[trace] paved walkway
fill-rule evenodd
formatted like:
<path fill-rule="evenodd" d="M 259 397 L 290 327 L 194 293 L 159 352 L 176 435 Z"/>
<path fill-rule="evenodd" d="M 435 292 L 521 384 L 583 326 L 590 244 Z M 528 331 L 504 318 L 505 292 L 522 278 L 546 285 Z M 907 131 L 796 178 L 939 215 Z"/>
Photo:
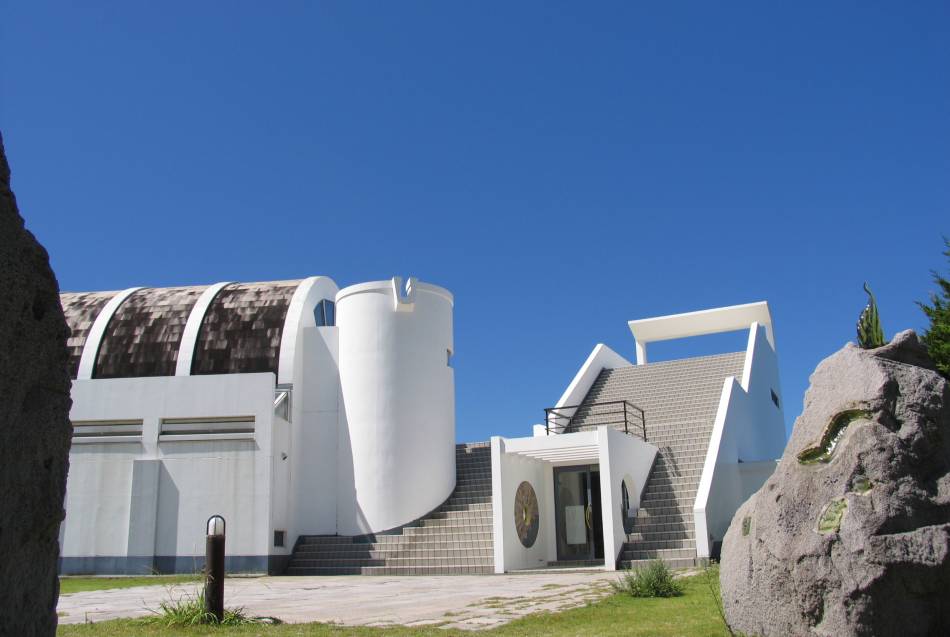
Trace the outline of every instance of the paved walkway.
<path fill-rule="evenodd" d="M 273 577 L 235 577 L 226 580 L 225 601 L 228 607 L 243 606 L 251 616 L 273 616 L 290 623 L 319 621 L 343 624 L 376 626 L 399 625 L 413 626 L 434 624 L 450 628 L 473 629 L 490 628 L 534 612 L 565 610 L 601 598 L 610 592 L 609 584 L 617 578 L 615 573 L 580 571 L 548 571 L 520 574 L 473 576 L 390 577 L 382 576 Z M 197 584 L 153 586 L 74 593 L 60 596 L 58 606 L 60 623 L 97 622 L 115 618 L 144 616 L 158 608 L 160 602 L 196 594 Z"/>

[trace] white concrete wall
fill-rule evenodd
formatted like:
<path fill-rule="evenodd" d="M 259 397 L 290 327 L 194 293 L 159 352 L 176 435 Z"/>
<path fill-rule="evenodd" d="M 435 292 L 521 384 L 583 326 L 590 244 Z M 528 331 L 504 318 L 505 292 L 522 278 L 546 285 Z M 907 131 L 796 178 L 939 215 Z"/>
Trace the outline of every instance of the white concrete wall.
<path fill-rule="evenodd" d="M 600 450 L 599 454 L 601 502 L 603 521 L 605 564 L 605 570 L 611 571 L 616 570 L 616 562 L 626 538 L 621 511 L 622 496 L 621 483 L 627 480 L 631 505 L 638 508 L 646 482 L 658 451 L 657 447 L 642 440 L 609 427 L 599 427 L 598 432 Z"/>
<path fill-rule="evenodd" d="M 295 384 L 303 368 L 302 358 L 306 355 L 300 343 L 305 330 L 316 327 L 314 311 L 316 305 L 323 299 L 333 301 L 338 291 L 338 287 L 332 279 L 322 276 L 314 276 L 303 280 L 295 291 L 289 304 L 282 334 L 278 362 L 278 384 Z"/>
<path fill-rule="evenodd" d="M 554 536 L 553 472 L 549 463 L 505 452 L 506 439 L 496 436 L 491 439 L 492 450 L 493 516 L 493 533 L 496 573 L 544 567 L 548 561 L 556 560 L 556 547 Z M 515 494 L 522 481 L 530 482 L 538 499 L 539 517 L 538 535 L 532 547 L 526 547 L 520 542 L 515 524 Z"/>
<path fill-rule="evenodd" d="M 292 439 L 293 429 L 291 423 L 274 414 L 272 421 L 272 447 L 273 451 L 271 465 L 272 470 L 270 495 L 270 529 L 285 531 L 284 546 L 280 547 L 273 544 L 273 532 L 270 537 L 269 555 L 290 556 L 293 546 L 293 539 L 287 536 L 293 524 L 295 504 L 292 487 Z"/>
<path fill-rule="evenodd" d="M 725 382 L 694 506 L 697 553 L 698 557 L 709 557 L 713 543 L 721 540 L 737 509 L 770 476 L 769 463 L 780 457 L 786 444 L 782 401 L 779 383 L 777 357 L 764 326 L 754 323 L 750 330 L 744 372 L 741 381 L 730 376 Z M 779 396 L 779 407 L 772 402 L 771 390 Z M 743 463 L 763 463 L 747 469 L 743 469 Z"/>
<path fill-rule="evenodd" d="M 311 327 L 304 330 L 300 341 L 302 346 L 301 367 L 294 393 L 293 458 L 291 482 L 293 494 L 293 524 L 288 534 L 288 541 L 292 546 L 300 534 L 335 534 L 337 530 L 337 495 L 339 408 L 338 343 L 338 327 Z"/>
<path fill-rule="evenodd" d="M 273 407 L 275 380 L 273 373 L 233 375 L 81 380 L 73 381 L 71 421 L 142 420 L 143 437 L 137 442 L 74 444 L 71 451 L 64 520 L 61 532 L 63 558 L 89 558 L 86 564 L 107 564 L 109 559 L 133 556 L 187 559 L 204 555 L 204 523 L 215 512 L 227 518 L 228 556 L 265 557 L 271 554 L 273 455 L 281 452 L 273 446 Z M 221 433 L 188 440 L 158 441 L 161 418 L 195 418 L 255 416 L 255 435 L 247 440 Z"/>
<path fill-rule="evenodd" d="M 399 279 L 366 283 L 342 289 L 336 296 L 341 400 L 337 504 L 337 531 L 344 536 L 385 531 L 409 523 L 439 506 L 452 493 L 455 483 L 454 373 L 447 360 L 453 350 L 452 295 L 440 287 L 411 281 L 411 292 L 405 295 Z"/>

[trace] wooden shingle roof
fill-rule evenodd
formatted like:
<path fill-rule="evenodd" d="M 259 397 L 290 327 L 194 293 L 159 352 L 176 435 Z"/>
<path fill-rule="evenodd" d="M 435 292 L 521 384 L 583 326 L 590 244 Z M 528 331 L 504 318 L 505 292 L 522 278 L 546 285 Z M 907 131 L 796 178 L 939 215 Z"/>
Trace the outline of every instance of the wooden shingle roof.
<path fill-rule="evenodd" d="M 191 374 L 212 374 L 270 372 L 277 373 L 283 328 L 291 300 L 300 280 L 254 283 L 236 283 L 225 286 L 214 296 L 201 319 L 193 354 Z M 133 292 L 119 306 L 109 320 L 95 356 L 92 378 L 113 378 L 175 375 L 185 329 L 197 301 L 207 286 L 192 287 L 144 288 Z M 92 326 L 109 301 L 119 292 L 62 293 L 60 298 L 72 334 L 68 341 L 70 375 L 76 379 L 81 358 Z"/>

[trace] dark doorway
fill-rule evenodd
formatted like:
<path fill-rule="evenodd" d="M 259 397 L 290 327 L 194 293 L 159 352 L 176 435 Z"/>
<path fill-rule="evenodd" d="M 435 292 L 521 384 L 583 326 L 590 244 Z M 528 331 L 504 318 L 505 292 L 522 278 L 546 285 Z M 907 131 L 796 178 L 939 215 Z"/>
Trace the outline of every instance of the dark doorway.
<path fill-rule="evenodd" d="M 602 516 L 599 471 L 599 466 L 555 467 L 554 472 L 555 512 L 557 551 L 557 561 L 590 561 L 603 560 L 604 556 Z"/>

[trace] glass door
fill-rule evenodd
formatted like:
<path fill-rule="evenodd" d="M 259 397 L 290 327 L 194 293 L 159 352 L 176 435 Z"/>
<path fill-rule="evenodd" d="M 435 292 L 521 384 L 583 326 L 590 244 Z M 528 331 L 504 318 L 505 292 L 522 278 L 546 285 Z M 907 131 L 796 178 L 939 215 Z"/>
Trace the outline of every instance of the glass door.
<path fill-rule="evenodd" d="M 555 514 L 557 549 L 557 561 L 585 561 L 603 558 L 602 523 L 601 515 L 599 474 L 598 467 L 582 466 L 580 467 L 558 467 L 554 468 Z"/>

